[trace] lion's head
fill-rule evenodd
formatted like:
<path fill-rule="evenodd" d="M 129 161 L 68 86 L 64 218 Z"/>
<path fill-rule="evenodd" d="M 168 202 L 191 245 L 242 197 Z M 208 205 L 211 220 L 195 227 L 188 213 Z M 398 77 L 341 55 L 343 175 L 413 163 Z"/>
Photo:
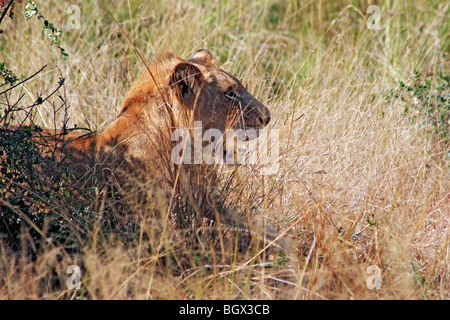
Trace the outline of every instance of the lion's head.
<path fill-rule="evenodd" d="M 196 52 L 188 61 L 175 61 L 175 66 L 170 79 L 170 84 L 174 89 L 176 94 L 176 98 L 181 105 L 193 110 L 194 114 L 194 120 L 202 121 L 204 131 L 213 128 L 223 131 L 228 128 L 254 129 L 256 130 L 264 128 L 270 120 L 270 110 L 249 93 L 238 79 L 219 67 L 218 62 L 208 50 L 202 49 Z"/>
<path fill-rule="evenodd" d="M 270 110 L 249 93 L 238 79 L 220 68 L 217 61 L 208 50 L 202 49 L 196 52 L 189 60 L 185 60 L 172 53 L 168 53 L 157 59 L 153 65 L 148 67 L 143 76 L 129 92 L 122 107 L 121 115 L 128 114 L 138 115 L 144 112 L 151 118 L 155 118 L 154 106 L 164 108 L 168 106 L 176 119 L 176 126 L 189 126 L 186 122 L 186 114 L 190 115 L 192 121 L 202 121 L 203 130 L 214 128 L 223 131 L 229 128 L 255 129 L 256 130 L 264 128 L 270 120 Z M 148 107 L 150 111 L 146 111 Z"/>

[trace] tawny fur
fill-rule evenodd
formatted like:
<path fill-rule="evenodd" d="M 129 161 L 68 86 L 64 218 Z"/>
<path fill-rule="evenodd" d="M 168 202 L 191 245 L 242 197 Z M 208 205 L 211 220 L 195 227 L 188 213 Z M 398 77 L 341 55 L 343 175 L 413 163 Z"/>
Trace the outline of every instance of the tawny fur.
<path fill-rule="evenodd" d="M 170 138 L 173 130 L 179 127 L 192 128 L 194 121 L 202 121 L 203 131 L 213 128 L 223 131 L 231 126 L 259 129 L 264 127 L 270 119 L 270 112 L 266 107 L 245 90 L 240 81 L 217 66 L 217 61 L 208 50 L 199 50 L 191 59 L 185 60 L 172 53 L 167 53 L 155 60 L 133 87 L 129 91 L 124 100 L 118 117 L 101 132 L 87 134 L 78 132 L 69 133 L 58 141 L 59 157 L 69 166 L 81 174 L 91 168 L 97 163 L 115 163 L 119 166 L 125 164 L 133 166 L 138 164 L 145 167 L 150 167 L 160 175 L 164 161 L 170 161 L 170 153 L 173 143 Z M 238 98 L 232 100 L 227 93 L 234 92 Z M 53 130 L 45 130 L 48 135 L 55 135 Z"/>

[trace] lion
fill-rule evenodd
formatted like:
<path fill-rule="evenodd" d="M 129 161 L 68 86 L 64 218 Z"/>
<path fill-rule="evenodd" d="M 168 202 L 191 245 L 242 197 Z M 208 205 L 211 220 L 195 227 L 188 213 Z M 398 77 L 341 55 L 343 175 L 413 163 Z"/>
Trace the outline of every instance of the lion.
<path fill-rule="evenodd" d="M 271 116 L 269 109 L 248 92 L 238 79 L 220 68 L 217 59 L 207 49 L 200 49 L 187 61 L 171 52 L 166 53 L 157 60 L 127 93 L 117 118 L 101 132 L 89 134 L 74 132 L 67 134 L 58 143 L 61 147 L 60 158 L 66 157 L 67 164 L 81 173 L 85 172 L 99 161 L 118 161 L 122 163 L 149 166 L 160 175 L 163 171 L 161 160 L 168 161 L 172 147 L 171 134 L 175 128 L 192 128 L 195 121 L 201 121 L 203 132 L 213 128 L 224 132 L 229 128 L 262 129 L 269 123 Z M 53 130 L 48 132 L 54 134 Z"/>
<path fill-rule="evenodd" d="M 220 68 L 218 61 L 211 52 L 205 49 L 200 49 L 190 58 L 186 60 L 171 52 L 166 53 L 154 61 L 126 95 L 118 116 L 101 132 L 87 133 L 74 131 L 59 137 L 55 130 L 45 130 L 44 133 L 50 137 L 49 141 L 55 141 L 52 147 L 57 149 L 56 155 L 63 163 L 73 169 L 79 179 L 100 166 L 102 172 L 121 172 L 113 177 L 124 185 L 130 175 L 134 177 L 152 176 L 150 181 L 157 181 L 169 176 L 171 188 L 176 188 L 177 174 L 171 165 L 171 151 L 174 145 L 171 136 L 176 128 L 187 128 L 192 131 L 194 122 L 201 122 L 202 133 L 212 128 L 223 132 L 230 128 L 253 129 L 257 131 L 266 127 L 272 117 L 269 109 L 246 90 L 240 80 Z M 228 225 L 236 225 L 233 216 L 223 210 L 218 214 L 213 204 L 204 210 L 210 211 L 210 216 L 218 215 L 220 219 Z M 205 172 L 191 166 L 196 174 L 189 173 L 190 179 L 198 181 L 194 187 L 205 188 L 201 181 Z M 268 226 L 264 226 L 265 233 L 270 240 L 278 239 L 276 231 Z"/>

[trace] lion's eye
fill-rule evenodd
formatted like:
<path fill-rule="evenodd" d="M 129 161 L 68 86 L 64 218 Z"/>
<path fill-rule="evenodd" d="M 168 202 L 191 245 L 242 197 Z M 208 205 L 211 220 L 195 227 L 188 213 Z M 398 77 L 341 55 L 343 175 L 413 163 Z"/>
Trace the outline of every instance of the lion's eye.
<path fill-rule="evenodd" d="M 235 100 L 239 98 L 239 97 L 236 92 L 232 89 L 228 89 L 225 93 L 226 97 L 232 100 Z"/>

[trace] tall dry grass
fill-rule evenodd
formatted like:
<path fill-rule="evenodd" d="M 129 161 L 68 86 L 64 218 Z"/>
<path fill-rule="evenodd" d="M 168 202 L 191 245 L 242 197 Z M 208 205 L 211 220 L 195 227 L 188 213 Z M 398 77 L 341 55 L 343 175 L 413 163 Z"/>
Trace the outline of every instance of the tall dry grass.
<path fill-rule="evenodd" d="M 165 217 L 128 225 L 129 239 L 94 227 L 75 255 L 57 246 L 43 244 L 33 260 L 1 247 L 0 298 L 5 299 L 37 298 L 56 299 L 328 299 L 449 299 L 449 262 L 450 188 L 448 150 L 424 127 L 422 119 L 413 120 L 403 113 L 408 101 L 385 93 L 395 88 L 405 95 L 398 83 L 411 83 L 415 70 L 432 80 L 432 90 L 436 89 L 438 72 L 449 73 L 449 6 L 443 1 L 401 1 L 380 3 L 381 14 L 380 30 L 368 29 L 367 1 L 344 2 L 258 1 L 235 2 L 126 1 L 104 1 L 100 8 L 92 2 L 73 1 L 81 10 L 81 29 L 64 30 L 62 45 L 70 55 L 68 59 L 61 59 L 58 51 L 40 39 L 40 27 L 37 21 L 25 21 L 19 17 L 2 25 L 1 58 L 18 74 L 26 74 L 50 62 L 45 72 L 23 86 L 25 98 L 34 101 L 37 93 L 48 91 L 48 85 L 58 81 L 57 66 L 65 78 L 68 94 L 70 124 L 101 131 L 116 115 L 124 94 L 145 68 L 136 50 L 150 61 L 161 52 L 170 49 L 187 58 L 199 48 L 207 48 L 221 60 L 224 69 L 242 79 L 248 90 L 269 107 L 273 117 L 268 127 L 280 130 L 280 169 L 275 176 L 261 176 L 255 168 L 238 167 L 226 200 L 236 211 L 266 221 L 283 233 L 292 246 L 289 256 L 266 257 L 258 247 L 240 253 L 235 245 L 212 247 L 206 232 L 198 236 L 189 228 L 171 229 Z M 37 2 L 41 11 L 58 26 L 66 25 L 65 4 Z M 82 266 L 82 289 L 68 290 L 66 267 L 73 264 Z M 43 126 L 52 126 L 53 111 L 44 103 L 35 115 Z M 381 272 L 381 289 L 370 289 L 368 266 L 377 266 Z M 146 209 L 134 203 L 132 212 Z M 162 200 L 154 205 L 164 208 L 167 204 Z M 101 199 L 97 199 L 99 214 L 102 210 Z"/>

